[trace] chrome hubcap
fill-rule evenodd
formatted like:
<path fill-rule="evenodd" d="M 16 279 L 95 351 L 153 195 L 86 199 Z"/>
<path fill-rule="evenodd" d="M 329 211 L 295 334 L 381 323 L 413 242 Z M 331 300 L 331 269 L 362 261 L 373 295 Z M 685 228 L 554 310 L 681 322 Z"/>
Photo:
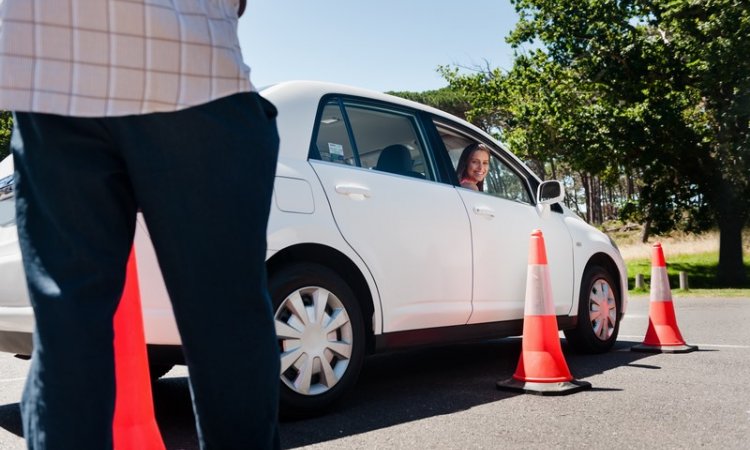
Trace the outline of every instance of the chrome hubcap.
<path fill-rule="evenodd" d="M 606 341 L 611 337 L 615 330 L 617 310 L 615 297 L 610 285 L 605 279 L 599 279 L 594 282 L 589 295 L 589 309 L 590 319 L 594 334 L 599 340 Z"/>
<path fill-rule="evenodd" d="M 351 358 L 353 343 L 352 325 L 343 303 L 332 292 L 320 287 L 305 287 L 290 294 L 281 304 L 275 314 L 275 327 L 281 352 L 281 380 L 292 390 L 303 395 L 319 395 L 333 388 L 345 373 Z"/>

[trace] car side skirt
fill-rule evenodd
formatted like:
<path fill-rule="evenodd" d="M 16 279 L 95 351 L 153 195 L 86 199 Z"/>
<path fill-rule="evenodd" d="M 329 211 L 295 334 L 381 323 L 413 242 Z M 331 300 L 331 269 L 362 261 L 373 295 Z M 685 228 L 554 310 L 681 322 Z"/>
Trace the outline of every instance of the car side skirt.
<path fill-rule="evenodd" d="M 32 339 L 32 334 L 27 332 L 5 331 L 0 331 L 0 352 L 6 352 L 26 356 L 30 356 L 33 348 Z"/>
<path fill-rule="evenodd" d="M 393 332 L 375 336 L 375 352 L 378 353 L 383 351 L 428 345 L 435 345 L 468 341 L 473 341 L 521 335 L 523 331 L 523 320 L 506 321 L 424 329 Z M 577 316 L 557 316 L 558 329 L 563 330 L 573 328 L 577 325 Z"/>
<path fill-rule="evenodd" d="M 521 335 L 523 331 L 523 320 L 497 322 L 403 331 L 382 334 L 375 336 L 375 353 L 412 347 L 482 340 Z M 32 355 L 32 333 L 0 331 L 0 352 L 7 352 L 25 356 Z M 167 364 L 185 364 L 181 345 L 169 345 L 147 344 L 149 362 Z M 562 330 L 574 328 L 577 323 L 577 316 L 557 316 L 558 329 Z"/>
<path fill-rule="evenodd" d="M 32 354 L 33 346 L 33 340 L 32 333 L 24 332 L 0 331 L 0 352 L 12 353 L 22 357 L 28 357 Z M 170 345 L 148 344 L 147 350 L 149 361 L 161 364 L 185 364 L 181 346 L 179 345 Z"/>

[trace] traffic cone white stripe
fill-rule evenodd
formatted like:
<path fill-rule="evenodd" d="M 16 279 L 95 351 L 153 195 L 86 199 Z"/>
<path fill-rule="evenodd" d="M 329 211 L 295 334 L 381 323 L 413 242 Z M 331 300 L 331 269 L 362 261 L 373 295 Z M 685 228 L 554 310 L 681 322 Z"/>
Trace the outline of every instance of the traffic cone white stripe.
<path fill-rule="evenodd" d="M 527 276 L 525 306 L 524 311 L 524 316 L 534 316 L 555 315 L 554 303 L 552 297 L 552 291 L 550 281 L 549 269 L 547 265 L 541 265 L 529 264 L 527 271 Z"/>
<path fill-rule="evenodd" d="M 650 301 L 653 302 L 664 302 L 673 300 L 669 283 L 668 274 L 666 268 L 662 266 L 653 266 L 651 272 L 651 278 Z"/>

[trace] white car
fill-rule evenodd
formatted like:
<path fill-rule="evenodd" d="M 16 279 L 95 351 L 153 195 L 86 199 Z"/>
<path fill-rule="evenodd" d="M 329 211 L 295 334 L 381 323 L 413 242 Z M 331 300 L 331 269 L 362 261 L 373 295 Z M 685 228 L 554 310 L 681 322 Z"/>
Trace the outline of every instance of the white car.
<path fill-rule="evenodd" d="M 289 414 L 305 415 L 323 410 L 354 385 L 366 354 L 410 346 L 519 335 L 522 330 L 529 237 L 533 229 L 541 229 L 545 237 L 557 323 L 575 349 L 594 353 L 609 350 L 616 340 L 620 321 L 626 309 L 627 278 L 620 252 L 606 235 L 590 226 L 561 204 L 564 194 L 558 181 L 540 181 L 523 163 L 482 130 L 445 112 L 397 97 L 341 85 L 297 81 L 264 88 L 261 94 L 277 106 L 281 144 L 268 232 L 267 264 L 280 351 L 282 410 Z M 0 164 L 0 306 L 0 351 L 29 355 L 34 322 L 23 277 L 13 211 L 12 161 L 8 158 Z M 153 375 L 158 376 L 180 361 L 180 340 L 144 220 L 139 218 L 135 244 L 146 334 Z M 460 187 L 455 171 L 459 154 L 470 143 L 482 143 L 492 151 L 484 193 Z"/>

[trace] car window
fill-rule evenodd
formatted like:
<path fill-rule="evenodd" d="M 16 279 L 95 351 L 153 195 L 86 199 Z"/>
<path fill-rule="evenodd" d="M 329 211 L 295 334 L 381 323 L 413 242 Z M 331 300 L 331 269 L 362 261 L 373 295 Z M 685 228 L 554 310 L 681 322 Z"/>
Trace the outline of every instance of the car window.
<path fill-rule="evenodd" d="M 355 166 L 359 166 L 359 162 L 356 158 L 348 135 L 348 131 L 337 99 L 333 99 L 324 106 L 316 130 L 317 135 L 316 144 L 318 154 L 321 160 L 325 161 L 334 162 Z"/>
<path fill-rule="evenodd" d="M 487 194 L 502 198 L 525 203 L 533 203 L 525 178 L 520 175 L 496 153 L 503 151 L 485 143 L 486 147 L 490 148 L 491 152 L 487 174 L 484 180 L 483 192 Z M 478 143 L 477 140 L 441 123 L 436 123 L 439 134 L 449 154 L 454 170 L 457 170 L 458 165 L 461 154 L 465 148 L 472 144 Z"/>
<path fill-rule="evenodd" d="M 433 165 L 426 155 L 424 141 L 417 119 L 412 113 L 348 101 L 341 102 L 337 99 L 332 99 L 323 108 L 317 125 L 315 145 L 319 159 L 383 172 L 423 179 L 434 179 Z"/>
<path fill-rule="evenodd" d="M 507 199 L 527 203 L 532 203 L 525 181 L 520 178 L 507 164 L 493 155 L 490 158 L 490 167 L 485 182 L 485 190 L 488 194 Z"/>

